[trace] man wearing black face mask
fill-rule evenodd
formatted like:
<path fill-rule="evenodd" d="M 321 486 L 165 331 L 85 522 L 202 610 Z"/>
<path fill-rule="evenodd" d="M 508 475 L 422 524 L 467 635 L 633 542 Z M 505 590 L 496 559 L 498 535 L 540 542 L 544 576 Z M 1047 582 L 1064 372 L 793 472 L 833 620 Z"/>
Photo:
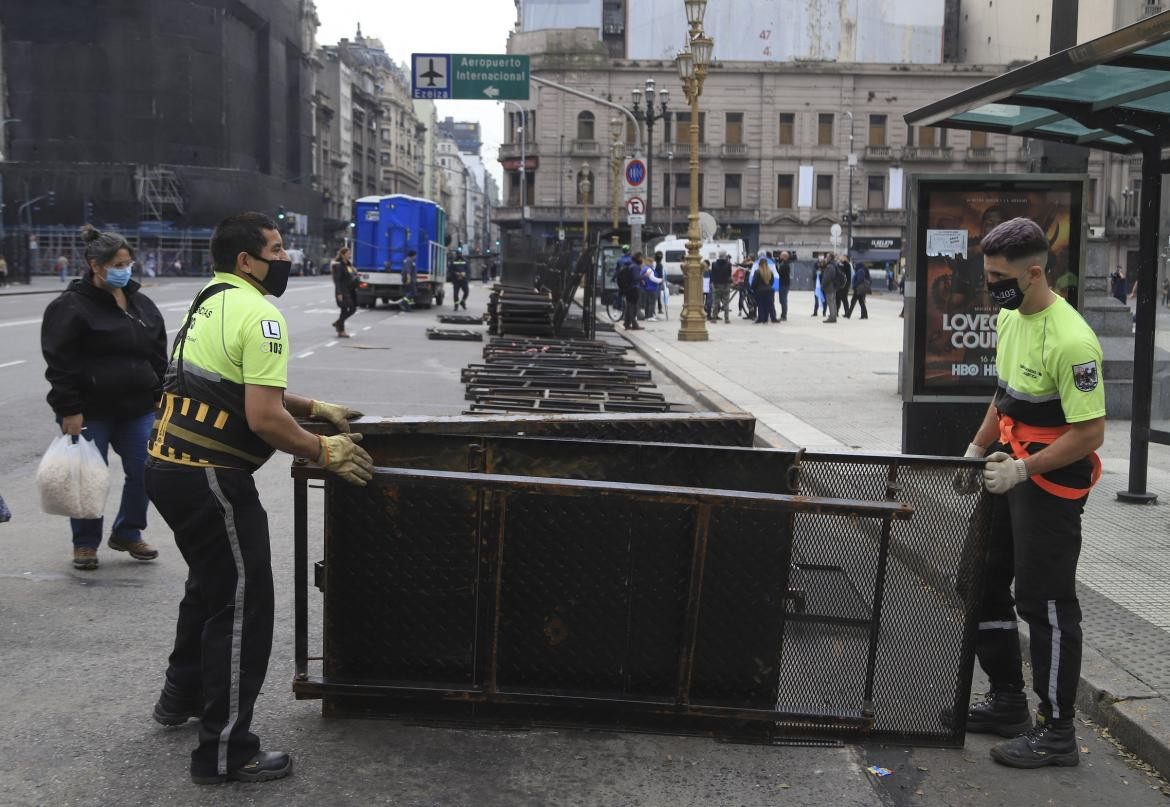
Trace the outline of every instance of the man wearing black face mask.
<path fill-rule="evenodd" d="M 1101 378 L 1102 351 L 1096 336 L 1081 316 L 1046 284 L 1048 244 L 1042 229 L 1030 219 L 1016 218 L 994 227 L 981 242 L 989 294 L 1000 305 L 996 362 L 999 387 L 966 456 L 987 458 L 982 480 L 994 499 L 987 577 L 980 615 L 977 656 L 990 681 L 991 693 L 969 711 L 968 730 L 1014 738 L 992 748 L 991 757 L 1001 764 L 1022 768 L 1079 764 L 1073 720 L 1081 656 L 1081 614 L 1075 590 L 1075 575 L 1081 542 L 1080 518 L 1090 489 L 1100 476 L 1101 466 L 1095 452 L 1104 439 L 1105 396 Z M 1029 624 L 1033 688 L 1039 699 L 1037 722 L 1032 726 L 1025 693 L 1016 614 Z"/>
<path fill-rule="evenodd" d="M 290 266 L 276 223 L 259 213 L 243 213 L 221 221 L 210 241 L 216 274 L 195 299 L 177 335 L 156 419 L 148 445 L 146 492 L 173 531 L 189 572 L 162 694 L 154 708 L 154 719 L 165 725 L 179 725 L 194 717 L 200 720 L 198 745 L 192 755 L 191 776 L 199 785 L 234 781 L 257 782 L 280 778 L 292 771 L 288 753 L 261 751 L 259 739 L 250 730 L 254 703 L 265 677 L 272 641 L 274 600 L 267 519 L 251 476 L 277 449 L 312 461 L 359 486 L 372 477 L 372 459 L 358 444 L 362 435 L 350 435 L 349 420 L 361 414 L 344 406 L 316 401 L 286 392 L 289 343 L 285 319 L 266 295 L 279 297 L 286 288 Z M 293 416 L 313 417 L 333 423 L 340 434 L 318 437 L 299 426 Z"/>

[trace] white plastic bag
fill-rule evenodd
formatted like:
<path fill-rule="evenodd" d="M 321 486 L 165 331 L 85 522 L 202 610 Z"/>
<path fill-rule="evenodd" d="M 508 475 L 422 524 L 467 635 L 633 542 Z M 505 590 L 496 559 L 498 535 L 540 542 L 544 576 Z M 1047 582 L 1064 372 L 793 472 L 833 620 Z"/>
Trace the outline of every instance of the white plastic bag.
<path fill-rule="evenodd" d="M 38 468 L 36 476 L 43 511 L 50 514 L 67 516 L 72 518 L 89 519 L 102 517 L 110 485 L 109 469 L 95 444 L 81 436 L 75 444 L 71 435 L 62 435 L 51 443 Z"/>

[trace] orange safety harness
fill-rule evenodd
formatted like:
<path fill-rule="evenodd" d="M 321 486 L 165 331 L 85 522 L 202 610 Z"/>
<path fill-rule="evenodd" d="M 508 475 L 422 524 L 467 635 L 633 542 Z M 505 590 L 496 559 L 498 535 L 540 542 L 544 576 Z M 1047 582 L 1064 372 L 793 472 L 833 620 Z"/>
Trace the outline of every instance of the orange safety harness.
<path fill-rule="evenodd" d="M 1025 446 L 1029 443 L 1041 443 L 1050 444 L 1063 434 L 1070 430 L 1070 425 L 1043 427 L 1021 423 L 1006 415 L 998 414 L 999 442 L 1010 447 L 1015 458 L 1023 460 L 1030 456 Z M 1093 452 L 1088 456 L 1092 467 L 1091 481 L 1088 488 L 1075 488 L 1054 483 L 1039 474 L 1028 477 L 1043 490 L 1057 497 L 1075 500 L 1086 496 L 1099 480 L 1102 473 L 1102 465 L 1097 453 Z"/>

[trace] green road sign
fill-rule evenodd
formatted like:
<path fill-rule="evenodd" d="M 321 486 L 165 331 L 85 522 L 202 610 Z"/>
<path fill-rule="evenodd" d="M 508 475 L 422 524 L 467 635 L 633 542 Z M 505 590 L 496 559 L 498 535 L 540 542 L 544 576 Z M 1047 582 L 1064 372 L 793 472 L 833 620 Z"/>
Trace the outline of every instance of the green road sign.
<path fill-rule="evenodd" d="M 530 96 L 530 64 L 528 55 L 484 54 L 451 54 L 451 98 L 469 100 L 528 100 Z"/>

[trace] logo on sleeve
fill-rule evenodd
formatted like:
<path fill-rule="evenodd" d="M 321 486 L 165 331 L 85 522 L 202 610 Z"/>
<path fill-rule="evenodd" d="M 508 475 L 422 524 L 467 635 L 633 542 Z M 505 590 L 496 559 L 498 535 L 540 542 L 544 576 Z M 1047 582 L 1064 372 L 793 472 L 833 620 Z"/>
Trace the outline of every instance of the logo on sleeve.
<path fill-rule="evenodd" d="M 1098 384 L 1098 378 L 1097 365 L 1095 361 L 1085 363 L 1072 366 L 1073 377 L 1076 388 L 1084 392 L 1089 392 L 1095 389 Z"/>
<path fill-rule="evenodd" d="M 261 326 L 262 334 L 264 338 L 277 340 L 281 339 L 281 334 L 280 325 L 277 321 L 269 320 L 261 320 Z"/>

